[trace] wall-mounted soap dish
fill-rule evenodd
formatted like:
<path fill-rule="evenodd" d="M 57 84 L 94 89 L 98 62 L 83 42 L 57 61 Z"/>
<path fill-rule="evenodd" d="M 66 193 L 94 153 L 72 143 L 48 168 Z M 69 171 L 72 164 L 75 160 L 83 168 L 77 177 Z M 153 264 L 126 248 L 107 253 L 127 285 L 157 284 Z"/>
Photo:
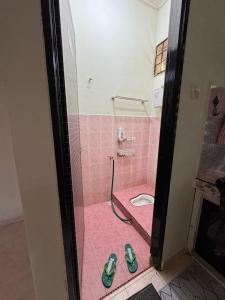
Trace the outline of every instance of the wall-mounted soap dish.
<path fill-rule="evenodd" d="M 117 155 L 121 157 L 125 157 L 134 156 L 135 154 L 135 149 L 121 149 L 117 150 Z"/>

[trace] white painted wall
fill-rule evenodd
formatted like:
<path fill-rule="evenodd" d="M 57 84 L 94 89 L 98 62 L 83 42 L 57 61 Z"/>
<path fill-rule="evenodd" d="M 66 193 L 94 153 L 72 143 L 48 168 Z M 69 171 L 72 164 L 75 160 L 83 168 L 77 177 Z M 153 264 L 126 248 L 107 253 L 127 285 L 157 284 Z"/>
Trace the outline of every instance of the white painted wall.
<path fill-rule="evenodd" d="M 187 235 L 194 191 L 192 187 L 192 183 L 196 175 L 197 167 L 201 151 L 201 145 L 203 137 L 205 117 L 208 105 L 209 95 L 209 85 L 210 81 L 217 83 L 224 82 L 225 74 L 225 31 L 224 20 L 225 2 L 222 0 L 201 0 L 197 1 L 191 1 L 191 6 L 187 38 L 183 75 L 177 131 L 172 174 L 168 210 L 163 257 L 165 261 L 175 255 L 178 251 L 186 246 Z M 191 100 L 190 91 L 192 83 L 196 85 L 202 90 L 199 99 L 195 100 Z"/>
<path fill-rule="evenodd" d="M 17 219 L 22 218 L 22 205 L 20 197 L 20 193 L 18 185 L 14 156 L 11 136 L 11 132 L 8 114 L 5 106 L 1 100 L 0 105 L 0 226 L 9 222 Z"/>
<path fill-rule="evenodd" d="M 155 39 L 157 10 L 138 0 L 71 0 L 72 11 L 75 25 L 76 43 L 77 51 L 78 85 L 80 113 L 94 114 L 147 115 L 150 111 L 150 105 L 143 105 L 139 103 L 125 102 L 117 101 L 114 106 L 110 97 L 117 95 L 143 98 L 148 99 L 152 99 L 153 77 L 153 68 L 155 52 Z M 91 85 L 87 85 L 89 77 L 93 79 Z"/>
<path fill-rule="evenodd" d="M 141 115 L 147 115 L 151 114 L 160 116 L 161 109 L 153 109 L 152 104 L 152 90 L 162 86 L 164 83 L 164 73 L 154 78 L 153 74 L 155 55 L 155 49 L 156 45 L 168 36 L 170 6 L 171 0 L 166 1 L 158 10 L 140 0 L 97 0 L 93 1 L 89 0 L 71 0 L 71 5 L 75 27 L 77 54 L 78 80 L 79 99 L 80 113 L 89 114 Z M 114 103 L 110 100 L 113 95 L 118 95 L 142 98 L 150 100 L 149 104 L 142 105 L 138 103 L 119 101 Z M 92 79 L 91 83 L 87 82 L 90 77 Z"/>
<path fill-rule="evenodd" d="M 2 44 L 0 48 L 1 90 L 1 101 L 5 101 L 9 114 L 15 159 L 19 185 L 23 207 L 25 226 L 34 282 L 36 300 L 68 300 L 67 282 L 62 234 L 59 200 L 56 172 L 49 96 L 46 66 L 40 0 L 23 0 L 19 1 L 9 0 L 0 2 L 0 21 Z"/>
<path fill-rule="evenodd" d="M 63 56 L 64 69 L 65 83 L 66 96 L 67 106 L 67 114 L 79 114 L 78 99 L 77 75 L 76 56 L 75 37 L 74 26 L 72 18 L 72 13 L 69 0 L 60 0 L 59 3 L 60 3 L 61 29 L 62 36 Z"/>

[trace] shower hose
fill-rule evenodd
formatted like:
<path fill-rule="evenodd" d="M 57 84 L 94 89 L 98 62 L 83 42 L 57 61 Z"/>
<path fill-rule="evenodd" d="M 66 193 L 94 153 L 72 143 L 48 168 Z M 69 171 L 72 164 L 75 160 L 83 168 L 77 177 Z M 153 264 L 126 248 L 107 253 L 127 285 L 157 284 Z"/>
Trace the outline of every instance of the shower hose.
<path fill-rule="evenodd" d="M 131 223 L 131 219 L 127 218 L 124 218 L 122 217 L 116 212 L 114 203 L 113 198 L 113 192 L 114 180 L 115 166 L 115 162 L 113 157 L 111 158 L 112 162 L 112 175 L 111 188 L 111 192 L 110 199 L 112 210 L 116 217 L 122 221 L 123 222 L 131 224 L 129 223 Z"/>

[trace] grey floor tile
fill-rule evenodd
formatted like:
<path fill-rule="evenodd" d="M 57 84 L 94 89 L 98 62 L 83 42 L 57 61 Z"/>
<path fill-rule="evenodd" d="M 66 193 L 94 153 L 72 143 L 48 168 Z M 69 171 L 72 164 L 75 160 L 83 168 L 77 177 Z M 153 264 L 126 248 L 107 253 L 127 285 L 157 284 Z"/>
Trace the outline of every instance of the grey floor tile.
<path fill-rule="evenodd" d="M 171 298 L 172 294 L 170 285 L 168 285 L 164 287 L 161 291 L 166 294 L 170 296 Z"/>
<path fill-rule="evenodd" d="M 172 299 L 175 300 L 189 300 L 187 296 L 186 296 L 181 288 L 177 288 L 176 286 L 171 286 L 172 294 Z"/>
<path fill-rule="evenodd" d="M 216 296 L 217 295 L 209 291 L 205 290 L 206 299 L 209 300 L 218 300 L 218 297 Z"/>
<path fill-rule="evenodd" d="M 171 281 L 171 285 L 172 284 L 178 287 L 179 288 L 181 288 L 180 280 L 183 278 L 180 277 L 178 277 L 174 279 Z"/>
<path fill-rule="evenodd" d="M 195 300 L 196 297 L 195 296 L 190 289 L 189 282 L 185 280 L 181 280 L 181 288 L 186 296 L 187 296 L 189 300 Z"/>
<path fill-rule="evenodd" d="M 173 300 L 172 295 L 170 297 L 169 295 L 162 292 L 161 294 L 160 292 L 160 296 L 162 300 Z"/>
<path fill-rule="evenodd" d="M 160 295 L 163 300 L 221 300 L 225 300 L 225 289 L 212 277 L 200 266 L 196 264 L 192 264 L 189 268 L 172 281 L 160 291 Z"/>
<path fill-rule="evenodd" d="M 211 285 L 213 285 L 213 288 L 216 293 L 220 296 L 224 297 L 225 299 L 225 290 L 219 283 L 215 282 Z"/>

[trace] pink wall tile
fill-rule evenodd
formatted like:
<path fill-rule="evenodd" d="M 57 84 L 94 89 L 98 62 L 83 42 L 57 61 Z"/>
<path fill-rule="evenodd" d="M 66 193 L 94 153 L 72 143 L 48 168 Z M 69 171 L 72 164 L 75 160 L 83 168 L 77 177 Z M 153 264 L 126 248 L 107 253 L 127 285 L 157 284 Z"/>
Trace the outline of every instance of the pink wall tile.
<path fill-rule="evenodd" d="M 84 202 L 82 182 L 82 159 L 80 151 L 80 147 L 81 143 L 80 138 L 80 129 L 79 124 L 80 122 L 78 114 L 68 114 L 68 128 L 69 142 L 70 154 L 71 168 L 72 186 L 73 196 L 75 211 L 74 210 L 75 216 L 75 224 L 76 228 L 78 228 L 76 236 L 78 249 L 78 256 L 79 278 L 81 283 L 82 266 L 83 256 L 84 232 Z M 85 126 L 83 122 L 82 127 Z"/>
<path fill-rule="evenodd" d="M 149 143 L 149 153 L 147 165 L 148 169 L 147 182 L 151 187 L 155 189 L 156 179 L 157 168 L 158 154 L 159 143 L 160 129 L 160 122 L 161 122 L 160 118 L 152 118 L 154 117 L 150 118 L 150 124 Z"/>
<path fill-rule="evenodd" d="M 81 147 L 81 154 L 83 170 L 82 173 L 83 179 L 84 201 L 85 205 L 108 201 L 110 194 L 111 177 L 112 169 L 112 164 L 108 156 L 115 156 L 115 173 L 114 190 L 118 190 L 141 184 L 149 183 L 151 186 L 154 185 L 155 179 L 150 177 L 155 176 L 156 170 L 157 159 L 152 157 L 157 156 L 158 148 L 158 141 L 154 140 L 159 138 L 160 122 L 158 118 L 144 117 L 110 116 L 101 115 L 80 115 Z M 130 142 L 117 143 L 117 128 L 122 127 L 127 137 L 134 136 L 136 141 Z M 116 155 L 118 149 L 123 149 L 125 148 L 134 148 L 136 152 L 134 157 L 121 158 Z"/>

